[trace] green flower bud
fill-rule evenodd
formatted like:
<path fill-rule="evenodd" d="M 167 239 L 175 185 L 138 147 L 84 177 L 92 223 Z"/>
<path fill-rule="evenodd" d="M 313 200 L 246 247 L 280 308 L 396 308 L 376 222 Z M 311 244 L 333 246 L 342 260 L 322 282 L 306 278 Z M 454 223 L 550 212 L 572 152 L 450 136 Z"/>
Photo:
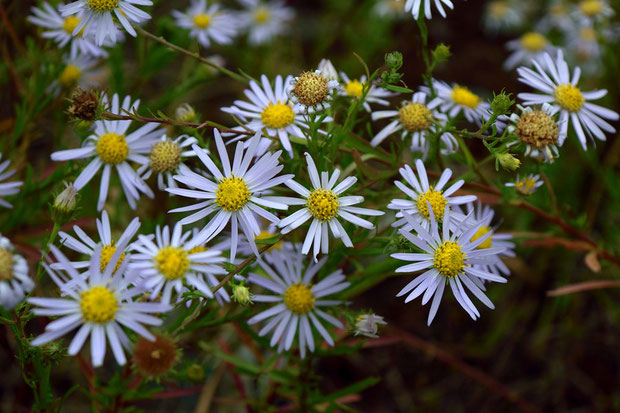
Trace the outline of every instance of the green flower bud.
<path fill-rule="evenodd" d="M 496 159 L 503 168 L 509 171 L 513 171 L 517 170 L 520 166 L 521 161 L 509 153 L 504 153 L 496 155 Z"/>
<path fill-rule="evenodd" d="M 232 285 L 232 299 L 238 303 L 242 305 L 247 305 L 252 303 L 251 299 L 252 295 L 250 292 L 249 288 L 242 284 L 238 285 Z"/>
<path fill-rule="evenodd" d="M 403 55 L 399 52 L 395 51 L 390 53 L 385 54 L 385 63 L 387 67 L 393 71 L 397 71 L 398 70 L 402 67 L 403 63 Z"/>
<path fill-rule="evenodd" d="M 435 63 L 442 63 L 446 61 L 451 57 L 451 53 L 450 48 L 449 46 L 442 43 L 440 43 L 432 52 L 433 59 Z"/>
<path fill-rule="evenodd" d="M 509 113 L 510 109 L 515 102 L 510 98 L 510 94 L 503 93 L 503 91 L 496 95 L 495 95 L 491 103 L 491 108 L 493 112 L 496 116 L 500 116 Z"/>

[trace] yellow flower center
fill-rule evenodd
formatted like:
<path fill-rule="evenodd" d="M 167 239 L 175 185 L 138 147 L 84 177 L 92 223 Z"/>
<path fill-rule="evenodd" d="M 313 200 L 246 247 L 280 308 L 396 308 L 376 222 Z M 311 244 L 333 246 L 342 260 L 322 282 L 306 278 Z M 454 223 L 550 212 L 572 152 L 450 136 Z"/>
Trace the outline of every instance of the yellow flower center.
<path fill-rule="evenodd" d="M 516 126 L 515 133 L 523 143 L 538 148 L 553 144 L 558 140 L 559 134 L 559 128 L 554 118 L 543 111 L 539 110 L 535 110 L 522 116 Z"/>
<path fill-rule="evenodd" d="M 515 186 L 518 191 L 525 195 L 530 195 L 534 192 L 536 183 L 535 179 L 531 177 L 527 177 L 529 178 L 525 178 L 518 182 Z"/>
<path fill-rule="evenodd" d="M 481 226 L 477 231 L 472 237 L 470 240 L 472 242 L 482 237 L 493 230 L 490 227 L 486 226 Z M 479 245 L 476 249 L 487 249 L 492 247 L 492 240 L 490 235 L 484 242 Z"/>
<path fill-rule="evenodd" d="M 160 173 L 174 171 L 178 166 L 181 161 L 181 149 L 179 145 L 169 140 L 161 141 L 154 144 L 149 155 L 150 165 L 153 171 Z"/>
<path fill-rule="evenodd" d="M 399 110 L 398 116 L 401 124 L 405 130 L 412 132 L 419 132 L 427 129 L 432 125 L 430 118 L 432 118 L 431 112 L 425 105 L 418 103 L 408 103 Z"/>
<path fill-rule="evenodd" d="M 277 104 L 269 104 L 264 110 L 261 114 L 261 119 L 264 125 L 269 128 L 278 129 L 284 128 L 294 122 L 295 114 L 293 110 L 289 105 L 278 102 Z"/>
<path fill-rule="evenodd" d="M 167 280 L 175 280 L 184 277 L 190 266 L 190 261 L 188 257 L 188 252 L 181 248 L 168 246 L 159 250 L 154 259 L 157 270 L 161 272 Z"/>
<path fill-rule="evenodd" d="M 431 188 L 427 191 L 419 195 L 416 201 L 416 206 L 420 215 L 424 216 L 426 219 L 430 219 L 430 212 L 428 207 L 428 203 L 430 203 L 433 213 L 437 222 L 442 222 L 445 207 L 447 204 L 446 198 L 442 195 L 442 191 L 437 191 Z"/>
<path fill-rule="evenodd" d="M 479 105 L 481 101 L 480 97 L 473 93 L 466 87 L 457 85 L 453 88 L 452 95 L 452 100 L 456 103 L 460 105 L 468 107 L 474 109 Z"/>
<path fill-rule="evenodd" d="M 345 86 L 345 90 L 349 96 L 360 98 L 362 96 L 363 92 L 363 83 L 357 80 L 350 80 Z"/>
<path fill-rule="evenodd" d="M 300 315 L 307 313 L 313 309 L 315 300 L 310 287 L 299 283 L 296 283 L 288 287 L 284 294 L 284 302 L 288 309 L 294 313 Z"/>
<path fill-rule="evenodd" d="M 253 12 L 254 21 L 259 24 L 263 24 L 269 21 L 270 19 L 270 12 L 268 8 L 266 7 L 259 7 Z"/>
<path fill-rule="evenodd" d="M 207 248 L 199 245 L 192 248 L 188 251 L 188 255 L 207 251 L 209 249 Z"/>
<path fill-rule="evenodd" d="M 93 10 L 97 12 L 104 12 L 111 11 L 117 8 L 120 0 L 88 0 L 88 6 Z"/>
<path fill-rule="evenodd" d="M 502 18 L 506 15 L 510 8 L 510 7 L 507 2 L 503 1 L 495 1 L 490 4 L 489 8 L 489 12 L 492 17 L 497 18 Z"/>
<path fill-rule="evenodd" d="M 82 293 L 80 299 L 80 306 L 84 320 L 94 323 L 100 324 L 104 324 L 114 320 L 115 313 L 119 309 L 119 305 L 114 293 L 107 288 L 102 286 L 96 286 Z"/>
<path fill-rule="evenodd" d="M 79 24 L 81 20 L 77 17 L 73 16 L 69 16 L 67 17 L 66 17 L 63 23 L 63 30 L 69 34 L 72 34 L 75 29 Z M 75 36 L 80 38 L 83 34 L 85 29 L 84 28 Z"/>
<path fill-rule="evenodd" d="M 223 210 L 230 212 L 235 212 L 242 208 L 250 199 L 251 195 L 243 178 L 239 177 L 231 177 L 229 178 L 225 178 L 220 181 L 216 195 L 216 202 Z"/>
<path fill-rule="evenodd" d="M 456 242 L 446 241 L 436 249 L 433 260 L 435 268 L 444 276 L 450 278 L 456 277 L 459 273 L 463 272 L 465 266 L 466 256 L 462 251 L 460 246 Z"/>
<path fill-rule="evenodd" d="M 337 216 L 339 209 L 339 203 L 337 195 L 333 191 L 320 188 L 311 192 L 308 198 L 307 207 L 313 217 L 322 221 L 328 221 Z"/>
<path fill-rule="evenodd" d="M 546 46 L 547 42 L 546 38 L 542 35 L 538 33 L 534 32 L 528 32 L 521 37 L 520 41 L 523 48 L 531 52 L 535 52 L 543 50 Z"/>
<path fill-rule="evenodd" d="M 329 91 L 328 82 L 326 78 L 312 72 L 305 72 L 299 76 L 291 92 L 297 97 L 300 103 L 308 107 L 312 107 L 322 103 L 327 100 Z"/>
<path fill-rule="evenodd" d="M 101 250 L 100 263 L 100 272 L 104 272 L 109 262 L 116 251 L 116 247 L 112 244 L 113 245 L 104 245 Z M 114 268 L 113 272 L 117 271 L 122 263 L 125 257 L 125 252 L 123 252 Z"/>
<path fill-rule="evenodd" d="M 125 139 L 125 135 L 121 135 L 111 132 L 101 136 L 98 141 L 96 147 L 96 152 L 102 161 L 109 164 L 117 164 L 123 162 L 128 156 L 130 149 Z"/>
<path fill-rule="evenodd" d="M 0 248 L 0 281 L 7 281 L 13 278 L 13 254 L 6 249 Z"/>
<path fill-rule="evenodd" d="M 585 100 L 579 88 L 575 87 L 570 84 L 563 84 L 556 87 L 554 95 L 557 103 L 563 108 L 570 112 L 576 112 L 581 109 L 583 105 Z"/>
<path fill-rule="evenodd" d="M 67 65 L 61 73 L 58 78 L 58 83 L 65 88 L 69 88 L 74 85 L 78 82 L 80 78 L 82 73 L 81 69 L 77 66 L 73 65 Z"/>
<path fill-rule="evenodd" d="M 198 13 L 200 14 L 195 15 L 193 19 L 194 25 L 197 27 L 201 29 L 205 29 L 206 28 L 210 25 L 211 21 L 211 16 L 208 15 L 203 13 Z"/>
<path fill-rule="evenodd" d="M 597 0 L 585 0 L 579 3 L 579 7 L 582 13 L 587 16 L 591 17 L 599 14 L 604 10 L 604 5 L 601 1 Z"/>
<path fill-rule="evenodd" d="M 270 232 L 263 230 L 259 235 L 255 236 L 255 240 L 262 240 L 274 238 L 277 235 Z M 284 241 L 280 241 L 275 244 L 271 247 L 279 250 L 282 248 L 283 242 Z"/>
<path fill-rule="evenodd" d="M 595 42 L 596 40 L 596 33 L 592 28 L 588 27 L 585 27 L 580 30 L 580 37 L 583 41 L 588 42 Z"/>

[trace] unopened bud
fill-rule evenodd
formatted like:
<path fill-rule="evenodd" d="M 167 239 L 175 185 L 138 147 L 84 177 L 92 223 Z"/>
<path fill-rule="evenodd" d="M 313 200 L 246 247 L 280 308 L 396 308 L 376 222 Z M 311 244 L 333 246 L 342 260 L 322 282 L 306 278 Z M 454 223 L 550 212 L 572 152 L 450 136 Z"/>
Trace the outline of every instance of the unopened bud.
<path fill-rule="evenodd" d="M 432 52 L 433 60 L 434 58 L 435 63 L 442 63 L 446 61 L 451 57 L 451 53 L 450 48 L 449 46 L 442 43 L 440 43 Z"/>
<path fill-rule="evenodd" d="M 242 284 L 237 285 L 232 285 L 232 299 L 241 305 L 245 305 L 252 304 L 251 297 L 252 299 L 252 295 L 250 292 L 249 288 Z"/>
<path fill-rule="evenodd" d="M 205 371 L 203 367 L 198 364 L 191 364 L 187 369 L 186 373 L 188 378 L 193 381 L 197 382 L 201 382 L 204 379 L 205 375 Z"/>
<path fill-rule="evenodd" d="M 496 116 L 500 116 L 509 113 L 510 109 L 515 102 L 510 98 L 510 94 L 503 93 L 503 91 L 496 95 L 495 95 L 491 103 L 491 108 L 493 112 Z"/>
<path fill-rule="evenodd" d="M 379 325 L 387 325 L 382 316 L 378 316 L 374 314 L 364 314 L 357 317 L 355 329 L 355 335 L 361 335 L 372 338 L 378 338 L 377 334 Z"/>
<path fill-rule="evenodd" d="M 78 199 L 78 192 L 72 183 L 63 182 L 66 188 L 55 197 L 52 207 L 52 217 L 55 222 L 62 224 L 70 220 L 76 208 Z"/>
<path fill-rule="evenodd" d="M 396 52 L 386 53 L 385 56 L 385 63 L 388 68 L 394 71 L 395 71 L 399 70 L 402 66 L 403 62 L 403 56 L 400 52 L 394 51 Z"/>
<path fill-rule="evenodd" d="M 179 106 L 176 110 L 175 114 L 178 121 L 185 122 L 191 122 L 196 120 L 196 113 L 192 106 L 186 103 Z"/>
<path fill-rule="evenodd" d="M 503 168 L 510 171 L 516 171 L 520 166 L 521 161 L 509 153 L 504 153 L 502 154 L 496 155 L 496 159 Z"/>

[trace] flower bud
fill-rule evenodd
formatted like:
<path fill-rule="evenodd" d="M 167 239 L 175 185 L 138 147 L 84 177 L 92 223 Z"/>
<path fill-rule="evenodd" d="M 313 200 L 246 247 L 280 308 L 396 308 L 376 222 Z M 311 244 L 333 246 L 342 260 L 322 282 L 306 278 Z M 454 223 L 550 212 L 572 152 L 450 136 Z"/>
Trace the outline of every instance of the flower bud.
<path fill-rule="evenodd" d="M 513 171 L 517 170 L 520 166 L 521 161 L 509 153 L 505 153 L 496 155 L 496 159 L 503 168 L 509 171 Z"/>
<path fill-rule="evenodd" d="M 194 363 L 188 367 L 186 371 L 187 377 L 191 380 L 195 382 L 200 382 L 204 379 L 205 375 L 205 371 L 201 365 Z"/>
<path fill-rule="evenodd" d="M 247 305 L 252 303 L 251 299 L 252 295 L 250 292 L 249 288 L 242 284 L 237 285 L 232 285 L 232 299 L 238 303 L 242 305 Z"/>
<path fill-rule="evenodd" d="M 374 314 L 364 314 L 357 317 L 355 328 L 355 335 L 362 335 L 371 338 L 378 338 L 377 331 L 378 333 L 378 325 L 387 325 L 382 316 L 378 316 Z"/>
<path fill-rule="evenodd" d="M 503 93 L 503 91 L 496 95 L 495 95 L 491 103 L 491 108 L 493 112 L 496 116 L 500 116 L 508 113 L 511 107 L 515 102 L 510 98 L 510 94 Z"/>
<path fill-rule="evenodd" d="M 442 63 L 446 61 L 451 57 L 451 53 L 450 48 L 449 46 L 442 43 L 440 43 L 432 52 L 433 59 L 435 63 Z"/>
<path fill-rule="evenodd" d="M 386 53 L 385 56 L 385 63 L 387 67 L 393 71 L 397 71 L 398 70 L 402 67 L 403 61 L 403 56 L 400 52 L 394 51 L 396 52 Z"/>
<path fill-rule="evenodd" d="M 185 122 L 191 122 L 196 120 L 196 113 L 192 106 L 186 103 L 179 106 L 176 110 L 175 114 L 178 121 Z"/>
<path fill-rule="evenodd" d="M 70 220 L 77 207 L 78 196 L 78 192 L 72 183 L 63 182 L 66 188 L 55 197 L 52 207 L 52 217 L 55 222 L 62 224 Z"/>

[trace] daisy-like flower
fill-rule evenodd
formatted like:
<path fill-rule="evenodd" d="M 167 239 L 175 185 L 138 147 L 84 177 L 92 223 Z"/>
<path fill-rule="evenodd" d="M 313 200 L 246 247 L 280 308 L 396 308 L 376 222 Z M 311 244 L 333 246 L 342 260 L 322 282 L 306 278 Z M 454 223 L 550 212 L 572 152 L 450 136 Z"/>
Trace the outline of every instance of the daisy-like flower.
<path fill-rule="evenodd" d="M 594 21 L 601 21 L 614 15 L 615 13 L 613 9 L 609 4 L 607 0 L 581 0 L 577 5 L 573 14 L 581 21 L 590 23 Z"/>
<path fill-rule="evenodd" d="M 13 195 L 19 193 L 19 188 L 23 185 L 23 181 L 1 182 L 7 179 L 14 175 L 17 172 L 14 170 L 7 170 L 10 164 L 10 160 L 8 159 L 0 163 L 0 206 L 8 208 L 12 208 L 12 205 L 1 197 Z M 2 158 L 2 153 L 0 153 L 0 161 Z"/>
<path fill-rule="evenodd" d="M 367 77 L 365 75 L 359 79 L 350 79 L 344 72 L 340 72 L 340 76 L 342 80 L 342 87 L 338 89 L 340 95 L 349 97 L 355 99 L 361 99 L 363 92 L 363 88 L 367 81 Z M 385 100 L 385 98 L 396 96 L 397 93 L 386 90 L 374 84 L 371 84 L 364 99 L 363 106 L 367 112 L 371 111 L 370 103 L 374 103 L 380 105 L 385 106 L 389 105 L 389 101 Z"/>
<path fill-rule="evenodd" d="M 441 112 L 445 113 L 452 119 L 462 112 L 467 120 L 472 123 L 480 124 L 482 119 L 487 120 L 490 116 L 490 104 L 474 93 L 467 87 L 456 84 L 451 86 L 444 82 L 433 79 L 433 86 L 438 96 L 430 101 L 427 106 L 431 110 L 438 107 Z M 428 94 L 429 91 L 425 87 L 421 89 Z"/>
<path fill-rule="evenodd" d="M 295 107 L 289 98 L 286 91 L 286 86 L 294 79 L 290 76 L 283 80 L 282 76 L 278 75 L 275 80 L 275 87 L 273 87 L 266 76 L 262 74 L 260 86 L 256 81 L 250 81 L 249 86 L 244 92 L 249 102 L 239 100 L 235 101 L 233 106 L 222 108 L 223 111 L 239 118 L 246 123 L 242 126 L 235 127 L 234 130 L 259 132 L 265 130 L 270 137 L 278 138 L 282 146 L 292 159 L 293 151 L 289 137 L 306 139 L 302 129 L 309 129 L 306 116 L 299 107 Z M 260 140 L 255 156 L 261 157 L 268 149 L 272 142 L 271 138 L 265 137 Z M 238 139 L 248 138 L 244 133 L 233 138 Z M 327 117 L 322 122 L 329 122 L 334 119 Z M 246 148 L 250 141 L 246 140 Z M 324 134 L 324 130 L 318 132 Z"/>
<path fill-rule="evenodd" d="M 152 341 L 156 339 L 143 325 L 160 326 L 163 320 L 149 314 L 169 311 L 171 306 L 161 303 L 135 302 L 134 298 L 141 296 L 144 291 L 133 286 L 134 277 L 126 274 L 127 262 L 123 262 L 118 269 L 114 271 L 126 244 L 120 246 L 103 272 L 100 268 L 100 252 L 99 247 L 91 258 L 85 279 L 55 246 L 50 246 L 50 250 L 63 269 L 69 276 L 69 281 L 65 282 L 50 266 L 43 262 L 44 268 L 60 289 L 65 298 L 30 298 L 27 302 L 39 307 L 32 310 L 36 316 L 61 316 L 46 326 L 45 332 L 31 342 L 31 346 L 39 346 L 55 340 L 79 327 L 68 348 L 68 355 L 76 355 L 82 348 L 86 339 L 90 336 L 92 364 L 96 367 L 101 366 L 105 357 L 107 340 L 109 342 L 117 362 L 121 365 L 127 363 L 123 348 L 131 350 L 131 343 L 122 326 L 126 327 L 141 336 Z"/>
<path fill-rule="evenodd" d="M 102 211 L 107 197 L 110 177 L 113 167 L 117 171 L 127 200 L 131 208 L 135 209 L 141 192 L 152 198 L 154 194 L 144 181 L 130 165 L 128 161 L 132 161 L 141 165 L 149 162 L 148 156 L 153 145 L 162 134 L 162 130 L 156 130 L 158 124 L 148 123 L 127 135 L 127 130 L 131 124 L 131 120 L 121 120 L 117 121 L 96 121 L 94 125 L 94 133 L 87 138 L 81 148 L 54 152 L 50 158 L 55 161 L 64 161 L 78 159 L 93 158 L 73 183 L 77 191 L 81 190 L 103 167 L 100 190 L 97 208 Z M 139 100 L 130 105 L 132 99 L 128 96 L 124 98 L 122 105 L 119 105 L 119 98 L 116 93 L 112 99 L 110 112 L 120 114 L 120 109 L 130 112 L 137 110 L 139 104 Z M 107 98 L 103 98 L 101 103 L 107 106 Z"/>
<path fill-rule="evenodd" d="M 306 348 L 312 353 L 315 348 L 314 330 L 319 333 L 328 344 L 334 346 L 334 341 L 321 322 L 325 321 L 337 328 L 343 328 L 343 324 L 336 318 L 324 311 L 319 307 L 335 306 L 341 304 L 339 300 L 327 299 L 328 296 L 346 289 L 351 284 L 345 281 L 345 276 L 340 269 L 332 273 L 315 284 L 312 283 L 313 278 L 325 263 L 326 257 L 317 262 L 304 265 L 304 256 L 298 253 L 295 258 L 288 255 L 274 255 L 272 262 L 273 268 L 262 261 L 258 262 L 268 277 L 254 273 L 249 274 L 249 281 L 271 291 L 274 295 L 266 295 L 258 294 L 253 297 L 253 302 L 262 302 L 275 303 L 274 306 L 254 316 L 247 321 L 251 325 L 269 319 L 259 332 L 259 336 L 264 336 L 274 330 L 270 343 L 271 347 L 278 344 L 278 352 L 291 349 L 296 336 L 301 357 L 305 358 Z"/>
<path fill-rule="evenodd" d="M 110 38 L 113 45 L 117 40 L 117 29 L 113 17 L 114 14 L 122 26 L 131 36 L 136 37 L 136 33 L 130 21 L 136 23 L 140 23 L 151 18 L 149 14 L 138 8 L 134 5 L 149 6 L 153 4 L 151 0 L 78 0 L 59 8 L 63 17 L 77 15 L 81 19 L 71 34 L 76 37 L 84 28 L 88 33 L 92 30 L 95 34 L 96 45 L 102 46 L 106 38 Z"/>
<path fill-rule="evenodd" d="M 488 30 L 496 32 L 505 30 L 507 31 L 511 31 L 519 27 L 524 23 L 525 18 L 522 2 L 518 0 L 493 0 L 487 3 L 485 12 L 484 21 L 485 26 Z"/>
<path fill-rule="evenodd" d="M 401 228 L 399 232 L 423 252 L 419 253 L 394 253 L 391 257 L 413 263 L 396 268 L 396 272 L 416 272 L 422 270 L 427 270 L 412 280 L 398 293 L 397 298 L 406 294 L 405 304 L 424 294 L 422 301 L 423 306 L 433 298 L 427 322 L 429 326 L 436 315 L 446 285 L 449 285 L 457 301 L 474 320 L 481 315 L 467 294 L 464 286 L 484 304 L 493 310 L 494 306 L 477 284 L 476 278 L 486 280 L 505 283 L 505 278 L 491 272 L 475 268 L 474 265 L 492 263 L 504 249 L 496 247 L 476 249 L 491 236 L 490 232 L 472 241 L 472 239 L 482 225 L 480 223 L 465 230 L 461 228 L 463 222 L 453 221 L 450 209 L 447 205 L 443 213 L 444 222 L 440 232 L 432 210 L 430 210 L 430 229 L 423 228 L 413 216 L 405 214 L 406 222 L 416 231 L 417 236 Z"/>
<path fill-rule="evenodd" d="M 295 103 L 297 107 L 302 109 L 306 112 L 311 112 L 315 110 L 323 110 L 329 107 L 332 97 L 332 92 L 338 88 L 339 84 L 337 80 L 333 79 L 328 79 L 322 71 L 317 69 L 313 72 L 307 71 L 296 77 L 290 82 L 290 86 L 288 93 L 291 99 Z"/>
<path fill-rule="evenodd" d="M 249 30 L 249 42 L 254 45 L 263 44 L 270 41 L 273 38 L 285 32 L 289 23 L 293 19 L 295 14 L 293 9 L 285 6 L 283 1 L 277 1 L 267 2 L 259 0 L 237 0 L 246 9 L 238 13 L 240 24 Z"/>
<path fill-rule="evenodd" d="M 517 68 L 520 81 L 544 93 L 521 93 L 517 96 L 524 101 L 524 105 L 532 105 L 550 103 L 554 114 L 559 112 L 560 136 L 559 144 L 562 145 L 567 133 L 569 122 L 578 137 L 584 150 L 588 149 L 586 135 L 593 139 L 606 140 L 605 132 L 613 133 L 617 130 L 604 119 L 615 121 L 619 119 L 618 113 L 589 102 L 604 97 L 607 93 L 606 89 L 583 92 L 577 87 L 581 72 L 579 67 L 575 68 L 571 77 L 569 69 L 561 50 L 558 50 L 555 61 L 549 54 L 545 54 L 542 60 L 533 62 L 537 71 L 524 67 Z"/>
<path fill-rule="evenodd" d="M 546 52 L 550 52 L 553 49 L 550 43 L 546 37 L 540 33 L 536 32 L 527 32 L 518 39 L 513 40 L 506 43 L 506 48 L 513 53 L 506 59 L 503 66 L 505 70 L 511 70 L 521 64 L 527 66 L 531 66 L 533 60 L 541 58 Z"/>
<path fill-rule="evenodd" d="M 231 260 L 235 259 L 238 242 L 238 226 L 250 242 L 253 251 L 258 257 L 258 250 L 253 238 L 260 233 L 260 227 L 256 220 L 257 215 L 271 222 L 277 223 L 279 219 L 262 207 L 285 210 L 289 207 L 281 197 L 264 196 L 262 192 L 290 180 L 294 175 L 277 175 L 283 168 L 278 161 L 281 151 L 274 153 L 266 153 L 250 166 L 260 139 L 259 132 L 254 136 L 245 150 L 243 142 L 237 143 L 233 162 L 231 166 L 225 146 L 219 131 L 215 130 L 214 134 L 223 172 L 217 167 L 209 155 L 196 145 L 192 146 L 198 157 L 215 179 L 215 182 L 188 169 L 181 170 L 173 178 L 193 189 L 167 188 L 167 192 L 195 199 L 205 199 L 196 204 L 171 210 L 170 212 L 198 211 L 180 220 L 181 224 L 193 223 L 214 213 L 215 215 L 192 240 L 188 245 L 189 248 L 208 242 L 223 230 L 231 222 Z"/>
<path fill-rule="evenodd" d="M 378 133 L 375 136 L 370 142 L 372 146 L 377 146 L 386 138 L 392 134 L 401 131 L 401 138 L 404 139 L 410 136 L 412 140 L 411 145 L 412 151 L 427 154 L 430 144 L 428 137 L 440 132 L 441 127 L 431 122 L 434 120 L 443 126 L 448 120 L 447 116 L 437 108 L 430 110 L 426 102 L 428 95 L 424 91 L 414 93 L 411 102 L 406 101 L 402 103 L 400 110 L 374 111 L 371 116 L 373 121 L 385 118 L 394 118 L 391 122 Z M 440 140 L 444 147 L 441 150 L 443 155 L 447 155 L 455 152 L 458 148 L 458 143 L 452 133 L 441 133 Z"/>
<path fill-rule="evenodd" d="M 212 41 L 217 44 L 231 44 L 238 31 L 238 22 L 231 13 L 221 10 L 219 4 L 214 4 L 207 6 L 206 0 L 192 0 L 190 7 L 185 13 L 176 10 L 172 10 L 172 14 L 175 18 L 178 26 L 185 29 L 190 30 L 190 38 L 196 38 L 203 47 L 209 47 Z"/>
<path fill-rule="evenodd" d="M 602 63 L 601 58 L 602 50 L 598 40 L 599 36 L 595 30 L 591 25 L 585 25 L 580 27 L 573 27 L 565 32 L 566 42 L 566 49 L 568 58 L 573 62 L 577 62 L 584 73 L 589 74 L 594 74 L 599 73 Z M 602 37 L 607 39 L 609 34 L 603 34 Z"/>
<path fill-rule="evenodd" d="M 510 117 L 511 124 L 508 127 L 508 131 L 518 137 L 520 141 L 509 144 L 508 146 L 521 142 L 526 146 L 525 155 L 535 158 L 541 158 L 549 162 L 553 162 L 554 158 L 559 156 L 558 150 L 556 144 L 563 139 L 560 139 L 560 129 L 553 113 L 553 109 L 548 103 L 544 103 L 540 109 L 535 109 L 531 107 L 516 106 L 521 110 L 521 116 L 514 112 Z"/>
<path fill-rule="evenodd" d="M 436 8 L 442 17 L 446 18 L 446 13 L 444 9 L 444 6 L 450 9 L 455 8 L 451 0 L 401 0 L 405 1 L 404 8 L 405 12 L 410 12 L 415 20 L 418 20 L 420 14 L 423 8 L 426 19 L 432 19 L 432 5 L 434 4 Z"/>
<path fill-rule="evenodd" d="M 81 55 L 74 59 L 70 58 L 64 58 L 65 66 L 58 76 L 57 80 L 50 85 L 49 90 L 58 93 L 62 90 L 70 90 L 77 86 L 87 90 L 100 86 L 103 82 L 102 70 L 96 68 L 99 63 L 97 59 L 86 55 Z"/>
<path fill-rule="evenodd" d="M 73 229 L 77 237 L 75 237 L 63 231 L 59 231 L 60 244 L 72 250 L 84 255 L 88 256 L 88 260 L 77 261 L 71 262 L 73 268 L 80 269 L 88 268 L 95 251 L 98 251 L 100 260 L 99 269 L 103 272 L 116 252 L 119 246 L 128 245 L 140 227 L 140 223 L 138 218 L 134 218 L 116 241 L 113 239 L 109 218 L 107 212 L 103 211 L 101 217 L 96 220 L 97 231 L 99 240 L 95 241 L 83 230 L 78 226 L 74 224 Z M 128 250 L 124 249 L 121 254 L 116 265 L 116 269 L 123 264 L 126 259 L 129 261 L 127 256 Z M 63 266 L 59 263 L 51 263 L 51 268 L 57 270 L 61 270 Z"/>
<path fill-rule="evenodd" d="M 92 30 L 87 33 L 83 30 L 75 36 L 72 34 L 81 20 L 81 15 L 62 17 L 59 12 L 48 3 L 43 1 L 41 8 L 34 7 L 30 8 L 33 14 L 27 18 L 31 23 L 49 30 L 43 32 L 42 37 L 51 39 L 61 48 L 70 43 L 70 58 L 75 59 L 80 55 L 84 55 L 96 57 L 107 57 L 107 53 L 102 47 L 97 45 Z M 59 7 L 64 6 L 60 2 Z"/>
<path fill-rule="evenodd" d="M 543 16 L 536 25 L 536 29 L 540 32 L 546 33 L 554 29 L 558 29 L 562 31 L 570 30 L 574 26 L 574 22 L 570 15 L 571 11 L 570 6 L 565 0 L 552 0 L 546 10 Z"/>
<path fill-rule="evenodd" d="M 171 233 L 169 226 L 164 226 L 162 230 L 158 225 L 154 236 L 138 235 L 138 241 L 132 244 L 132 249 L 136 251 L 129 266 L 130 270 L 137 271 L 141 278 L 141 283 L 152 299 L 161 297 L 162 302 L 170 303 L 173 292 L 177 294 L 178 300 L 185 291 L 190 291 L 187 286 L 191 286 L 209 298 L 213 298 L 213 294 L 210 289 L 207 280 L 217 274 L 226 274 L 227 272 L 219 265 L 225 261 L 218 250 L 207 249 L 198 245 L 191 248 L 187 248 L 192 234 L 191 230 L 183 233 L 181 224 L 177 223 Z"/>
<path fill-rule="evenodd" d="M 505 183 L 505 187 L 513 187 L 520 193 L 524 195 L 532 195 L 536 190 L 538 188 L 544 184 L 544 181 L 540 179 L 540 174 L 530 174 L 521 180 L 518 173 L 515 182 L 511 182 Z"/>
<path fill-rule="evenodd" d="M 158 188 L 163 191 L 168 187 L 175 188 L 177 185 L 173 178 L 173 173 L 178 173 L 180 169 L 188 168 L 183 162 L 184 158 L 196 156 L 194 151 L 187 148 L 197 143 L 197 139 L 188 135 L 181 135 L 173 140 L 164 134 L 151 148 L 148 156 L 149 162 L 139 167 L 137 172 L 144 180 L 148 179 L 152 173 L 157 174 L 157 178 Z"/>
<path fill-rule="evenodd" d="M 9 239 L 0 234 L 0 307 L 7 311 L 12 309 L 24 299 L 25 295 L 31 291 L 34 287 L 34 283 L 29 274 L 29 270 L 27 262 L 20 254 L 16 253 L 14 248 Z"/>
<path fill-rule="evenodd" d="M 474 195 L 451 196 L 464 185 L 464 180 L 457 181 L 444 190 L 452 175 L 452 171 L 448 168 L 443 171 L 435 186 L 430 185 L 424 164 L 419 158 L 416 162 L 417 176 L 408 164 L 399 169 L 400 174 L 411 187 L 400 181 L 395 181 L 395 185 L 411 199 L 393 199 L 386 207 L 398 211 L 395 217 L 402 218 L 393 223 L 394 227 L 406 225 L 408 221 L 404 215 L 408 215 L 424 228 L 428 229 L 431 223 L 431 212 L 436 211 L 432 219 L 443 223 L 444 209 L 474 201 L 478 198 Z M 452 218 L 464 219 L 463 215 L 454 210 Z M 410 230 L 408 225 L 405 229 Z"/>
<path fill-rule="evenodd" d="M 313 219 L 302 247 L 302 254 L 308 254 L 314 243 L 313 255 L 315 260 L 320 250 L 325 255 L 329 250 L 329 231 L 331 231 L 335 238 L 340 238 L 346 247 L 353 247 L 353 243 L 338 218 L 343 219 L 355 225 L 368 229 L 373 229 L 374 225 L 370 222 L 355 215 L 381 216 L 385 212 L 352 206 L 364 201 L 363 196 L 340 196 L 357 182 L 357 178 L 349 176 L 336 185 L 341 172 L 336 168 L 330 177 L 329 172 L 323 171 L 320 175 L 310 154 L 305 153 L 310 179 L 313 189 L 309 190 L 292 180 L 284 183 L 291 189 L 303 197 L 288 202 L 292 205 L 303 205 L 303 208 L 283 219 L 278 224 L 282 229 L 282 233 L 287 233 L 303 224 L 310 219 Z"/>

